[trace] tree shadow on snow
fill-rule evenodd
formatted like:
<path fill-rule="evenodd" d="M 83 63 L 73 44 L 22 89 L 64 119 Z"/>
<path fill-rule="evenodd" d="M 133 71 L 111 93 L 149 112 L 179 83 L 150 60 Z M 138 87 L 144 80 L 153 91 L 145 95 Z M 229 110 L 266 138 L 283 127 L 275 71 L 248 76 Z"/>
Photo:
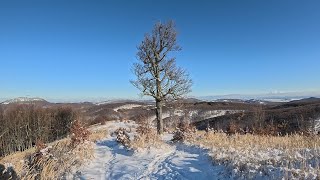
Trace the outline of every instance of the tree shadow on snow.
<path fill-rule="evenodd" d="M 180 143 L 175 143 L 176 149 L 180 153 L 177 153 L 172 156 L 167 157 L 164 161 L 166 167 L 173 170 L 164 174 L 152 174 L 158 179 L 196 179 L 196 180 L 203 179 L 219 179 L 217 176 L 224 170 L 223 166 L 214 166 L 212 160 L 208 154 L 208 150 L 203 149 L 196 146 L 191 146 Z"/>

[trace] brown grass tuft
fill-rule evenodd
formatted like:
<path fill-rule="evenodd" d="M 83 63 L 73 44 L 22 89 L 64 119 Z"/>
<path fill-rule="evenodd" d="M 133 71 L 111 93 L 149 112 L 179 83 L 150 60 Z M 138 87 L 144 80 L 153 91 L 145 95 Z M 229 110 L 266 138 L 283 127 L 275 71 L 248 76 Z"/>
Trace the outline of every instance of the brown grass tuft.
<path fill-rule="evenodd" d="M 107 130 L 105 129 L 99 129 L 101 130 L 92 131 L 90 135 L 89 136 L 89 141 L 94 142 L 96 142 L 105 138 L 109 136 L 109 134 Z"/>
<path fill-rule="evenodd" d="M 139 126 L 137 129 L 137 134 L 134 138 L 134 139 L 131 143 L 131 147 L 135 150 L 147 148 L 154 147 L 164 144 L 160 137 L 154 129 L 147 127 L 143 126 Z"/>

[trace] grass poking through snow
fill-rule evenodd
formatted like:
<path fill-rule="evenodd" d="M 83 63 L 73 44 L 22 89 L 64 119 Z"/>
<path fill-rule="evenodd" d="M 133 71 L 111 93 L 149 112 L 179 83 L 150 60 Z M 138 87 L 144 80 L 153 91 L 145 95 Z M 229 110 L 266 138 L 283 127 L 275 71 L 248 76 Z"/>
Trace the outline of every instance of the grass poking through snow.
<path fill-rule="evenodd" d="M 228 166 L 234 178 L 244 178 L 242 179 L 267 177 L 276 179 L 280 178 L 297 179 L 312 179 L 319 178 L 320 172 L 319 164 L 320 160 L 320 136 L 305 136 L 301 135 L 279 136 L 267 136 L 247 134 L 243 135 L 238 134 L 230 135 L 220 132 L 208 132 L 198 131 L 191 143 L 196 144 L 209 149 L 214 162 Z"/>

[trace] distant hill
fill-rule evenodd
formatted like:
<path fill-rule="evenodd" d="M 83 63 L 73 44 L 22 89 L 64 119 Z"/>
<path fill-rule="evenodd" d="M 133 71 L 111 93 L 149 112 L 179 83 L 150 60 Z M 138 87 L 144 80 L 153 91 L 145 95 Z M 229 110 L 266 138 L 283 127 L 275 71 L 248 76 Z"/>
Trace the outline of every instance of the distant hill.
<path fill-rule="evenodd" d="M 320 98 L 319 98 L 312 97 L 303 99 L 299 100 L 296 100 L 285 103 L 282 104 L 274 107 L 272 109 L 290 108 L 295 107 L 299 107 L 308 105 L 312 105 L 319 104 L 320 106 Z"/>
<path fill-rule="evenodd" d="M 253 100 L 247 101 L 244 103 L 238 103 L 238 106 L 236 103 L 224 102 L 228 104 L 228 109 L 240 109 L 242 107 L 245 111 L 239 113 L 227 114 L 223 116 L 219 116 L 198 121 L 193 124 L 199 129 L 203 130 L 208 127 L 218 130 L 223 129 L 225 132 L 232 123 L 240 129 L 250 128 L 248 130 L 257 129 L 257 123 L 261 128 L 261 124 L 265 128 L 272 126 L 278 133 L 283 134 L 301 132 L 316 131 L 320 134 L 320 98 L 311 97 L 299 100 L 289 101 L 291 102 L 273 103 L 268 103 L 261 101 L 264 103 L 263 106 L 259 106 L 260 101 Z M 254 107 L 250 109 L 248 105 Z M 246 106 L 240 106 L 241 104 Z M 252 105 L 258 105 L 255 107 Z M 219 106 L 223 107 L 222 104 Z"/>
<path fill-rule="evenodd" d="M 1 104 L 5 105 L 17 103 L 15 104 L 23 104 L 38 103 L 48 103 L 45 99 L 39 98 L 35 98 L 21 97 L 17 97 L 19 98 L 15 98 L 13 99 L 7 100 L 1 103 Z"/>
<path fill-rule="evenodd" d="M 221 99 L 235 99 L 248 100 L 252 99 L 273 102 L 289 102 L 295 100 L 303 99 L 311 97 L 320 97 L 320 92 L 316 91 L 314 92 L 278 92 L 262 94 L 232 94 L 226 95 L 206 96 L 202 96 L 198 97 L 198 99 L 206 101 L 213 101 Z"/>

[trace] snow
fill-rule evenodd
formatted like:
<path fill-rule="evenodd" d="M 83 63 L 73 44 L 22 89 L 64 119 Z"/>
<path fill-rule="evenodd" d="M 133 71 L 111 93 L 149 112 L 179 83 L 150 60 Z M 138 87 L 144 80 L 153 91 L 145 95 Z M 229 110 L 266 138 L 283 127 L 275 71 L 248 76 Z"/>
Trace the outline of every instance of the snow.
<path fill-rule="evenodd" d="M 272 102 L 288 102 L 296 100 L 300 100 L 303 98 L 266 98 L 261 100 Z"/>
<path fill-rule="evenodd" d="M 17 98 L 8 100 L 1 103 L 2 104 L 7 105 L 13 103 L 17 103 L 30 102 L 41 101 L 45 101 L 44 99 L 40 98 L 33 98 L 23 97 L 19 97 Z"/>
<path fill-rule="evenodd" d="M 200 121 L 208 119 L 217 117 L 226 115 L 227 114 L 232 114 L 236 113 L 243 112 L 243 110 L 209 110 L 205 111 L 193 110 L 194 111 L 190 111 L 190 117 L 195 121 Z"/>
<path fill-rule="evenodd" d="M 207 150 L 194 146 L 183 144 L 174 144 L 169 141 L 172 137 L 172 134 L 165 134 L 162 138 L 165 142 L 163 146 L 135 151 L 129 150 L 120 145 L 115 141 L 116 137 L 110 136 L 96 143 L 95 148 L 95 157 L 90 164 L 81 168 L 74 175 L 75 179 L 118 179 L 188 179 L 225 179 L 224 170 L 224 166 L 220 165 L 213 166 L 212 161 L 207 151 Z M 115 122 L 109 122 L 103 126 L 92 127 L 93 130 L 107 129 L 111 132 L 119 127 L 133 128 L 137 126 L 132 121 L 126 122 L 113 121 Z"/>
<path fill-rule="evenodd" d="M 120 106 L 116 108 L 114 108 L 114 111 L 117 111 L 121 109 L 132 109 L 137 107 L 141 107 L 143 105 L 135 104 L 125 104 L 127 105 Z"/>
<path fill-rule="evenodd" d="M 187 113 L 190 113 L 188 114 L 190 118 L 195 120 L 197 121 L 201 121 L 207 119 L 208 119 L 225 115 L 229 113 L 230 114 L 238 113 L 239 112 L 244 112 L 241 110 L 214 110 L 202 111 L 204 112 L 197 110 L 193 110 Z M 173 115 L 180 116 L 184 116 L 184 112 L 182 111 L 177 110 L 172 114 L 168 112 L 162 114 L 162 118 L 164 119 L 169 117 Z M 156 118 L 155 114 L 154 116 L 151 116 L 150 119 L 155 120 Z"/>
<path fill-rule="evenodd" d="M 90 164 L 82 167 L 74 174 L 72 179 L 79 179 L 83 180 L 90 179 L 96 179 L 100 180 L 109 179 L 182 179 L 255 179 L 263 180 L 268 179 L 281 179 L 288 176 L 292 179 L 297 179 L 305 177 L 307 179 L 315 179 L 317 175 L 316 165 L 319 160 L 319 149 L 298 149 L 291 154 L 284 149 L 269 148 L 263 149 L 256 147 L 248 149 L 246 148 L 221 147 L 205 147 L 201 144 L 195 146 L 189 143 L 171 143 L 172 134 L 167 133 L 162 136 L 163 144 L 157 147 L 135 150 L 129 150 L 116 142 L 116 137 L 111 135 L 95 144 L 95 157 Z M 111 133 L 120 127 L 129 129 L 131 139 L 135 134 L 135 129 L 138 125 L 131 121 L 124 122 L 116 121 L 110 121 L 106 125 L 92 126 L 89 130 L 105 130 Z M 305 162 L 306 166 L 300 163 Z"/>
<path fill-rule="evenodd" d="M 243 112 L 240 110 L 213 110 L 205 112 L 202 116 L 203 119 L 207 119 L 221 116 L 228 114 L 226 113 L 232 114 L 240 112 Z"/>
<path fill-rule="evenodd" d="M 320 119 L 316 119 L 318 120 L 315 120 L 314 131 L 315 132 L 319 133 L 320 131 Z"/>
<path fill-rule="evenodd" d="M 210 179 L 219 175 L 219 172 L 223 171 L 223 166 L 213 166 L 207 153 L 203 150 L 195 147 L 191 147 L 182 144 L 175 146 L 171 146 L 158 148 L 154 148 L 138 152 L 129 151 L 117 143 L 113 137 L 97 143 L 96 148 L 96 159 L 88 166 L 81 170 L 81 178 L 84 179 L 195 179 L 199 178 L 202 179 Z"/>

